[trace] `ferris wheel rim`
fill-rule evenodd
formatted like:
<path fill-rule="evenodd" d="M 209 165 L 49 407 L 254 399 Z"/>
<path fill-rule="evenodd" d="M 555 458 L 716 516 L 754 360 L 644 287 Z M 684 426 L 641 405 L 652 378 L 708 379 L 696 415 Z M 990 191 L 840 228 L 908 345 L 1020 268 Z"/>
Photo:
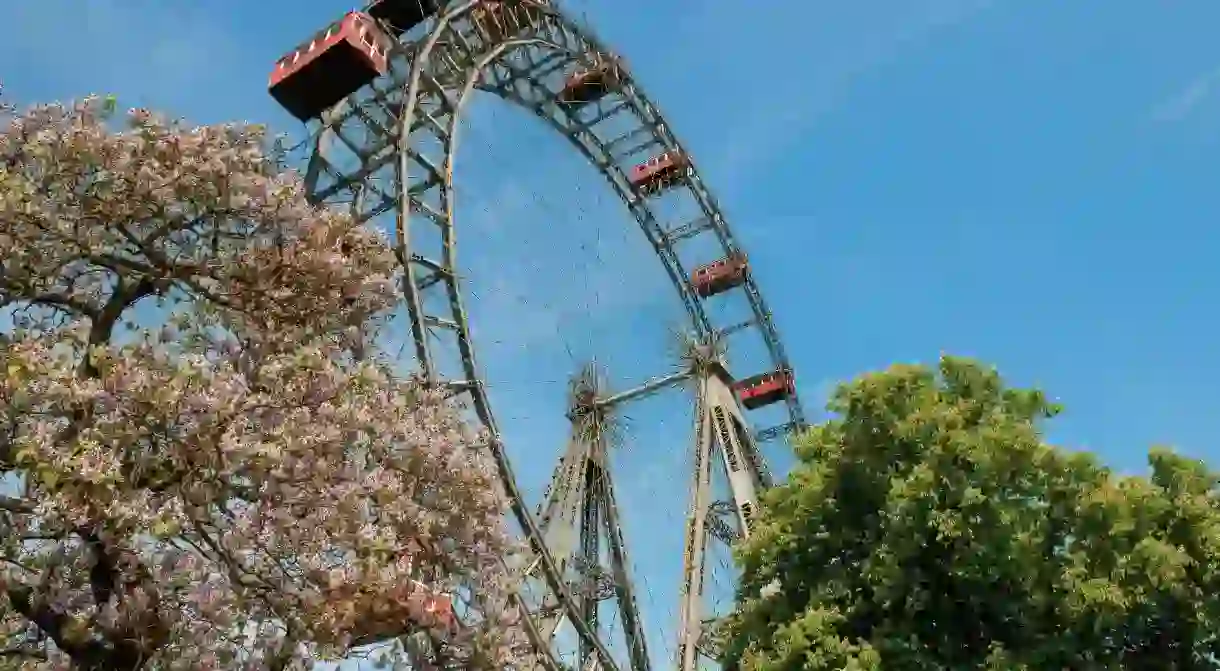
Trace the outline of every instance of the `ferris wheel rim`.
<path fill-rule="evenodd" d="M 476 80 L 517 47 L 540 40 L 501 40 L 489 46 L 485 63 L 468 73 L 462 96 L 449 103 L 455 106 L 445 148 L 443 216 L 448 219 L 443 266 L 450 274 L 443 280 L 452 312 L 452 323 L 445 327 L 454 331 L 466 381 L 442 381 L 435 372 L 428 339 L 431 332 L 420 298 L 421 291 L 404 243 L 409 237 L 413 198 L 405 176 L 412 170 L 408 158 L 420 100 L 425 88 L 438 88 L 442 73 L 428 70 L 441 65 L 447 50 L 459 48 L 451 44 L 439 44 L 447 29 L 480 5 L 479 0 L 450 1 L 432 25 L 425 41 L 399 46 L 410 53 L 411 65 L 399 121 L 397 155 L 401 177 L 399 245 L 403 245 L 400 259 L 407 271 L 408 302 L 417 357 L 428 381 L 451 384 L 456 393 L 468 393 L 489 437 L 488 441 L 517 519 L 541 559 L 552 590 L 564 594 L 535 520 L 519 489 L 482 376 L 465 308 L 455 249 L 456 218 L 453 214 L 453 165 L 461 108 L 476 87 L 532 111 L 568 139 L 612 186 L 649 239 L 688 312 L 690 325 L 701 337 L 717 333 L 688 280 L 689 275 L 678 256 L 671 231 L 663 230 L 645 197 L 628 192 L 625 171 L 610 161 L 598 161 L 596 151 L 610 158 L 612 151 L 590 131 L 579 137 L 524 98 L 515 99 L 494 88 L 478 86 Z M 546 43 L 563 56 L 562 67 L 618 56 L 601 44 L 588 28 L 578 26 L 553 6 L 532 0 L 509 0 L 503 4 L 527 8 L 552 21 L 577 49 Z M 643 127 L 650 127 L 654 145 L 691 155 L 672 133 L 655 106 L 624 68 L 621 94 L 628 113 Z M 692 234 L 713 233 L 725 257 L 741 250 L 719 206 L 691 161 L 678 188 L 689 190 L 704 212 L 707 227 Z M 750 300 L 755 322 L 746 326 L 764 338 L 772 370 L 792 369 L 757 282 L 747 273 L 741 286 Z M 786 399 L 791 427 L 803 425 L 801 405 L 795 391 Z M 578 632 L 595 640 L 607 669 L 616 668 L 594 633 L 580 631 L 585 623 L 570 617 Z M 555 96 L 545 83 L 534 80 L 527 71 L 522 80 Z M 579 120 L 575 114 L 566 115 L 574 126 Z"/>

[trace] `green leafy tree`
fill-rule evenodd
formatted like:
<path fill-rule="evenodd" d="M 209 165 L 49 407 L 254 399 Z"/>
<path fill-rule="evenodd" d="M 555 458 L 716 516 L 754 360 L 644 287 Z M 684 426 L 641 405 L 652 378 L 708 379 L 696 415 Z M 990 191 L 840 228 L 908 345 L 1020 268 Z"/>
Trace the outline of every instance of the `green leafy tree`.
<path fill-rule="evenodd" d="M 1157 448 L 1149 454 L 1150 477 L 1124 477 L 1111 473 L 1088 454 L 1057 449 L 1042 440 L 1040 422 L 1060 412 L 1040 391 L 1006 388 L 996 371 L 965 359 L 943 358 L 938 369 L 900 365 L 839 387 L 828 407 L 837 417 L 798 440 L 798 464 L 787 483 L 766 494 L 758 530 L 740 552 L 744 574 L 739 612 L 727 626 L 727 661 L 749 671 L 804 669 L 1150 669 L 1220 669 L 1220 504 L 1217 475 L 1198 463 Z"/>

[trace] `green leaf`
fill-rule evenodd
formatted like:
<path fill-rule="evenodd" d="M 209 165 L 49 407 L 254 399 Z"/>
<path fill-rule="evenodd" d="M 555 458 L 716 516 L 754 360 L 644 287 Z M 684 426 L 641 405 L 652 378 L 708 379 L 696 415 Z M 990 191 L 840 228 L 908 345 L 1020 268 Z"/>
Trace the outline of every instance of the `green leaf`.
<path fill-rule="evenodd" d="M 163 539 L 175 536 L 180 533 L 181 528 L 175 521 L 160 519 L 153 523 L 151 534 L 155 537 Z"/>
<path fill-rule="evenodd" d="M 42 469 L 39 474 L 39 479 L 44 487 L 49 490 L 54 490 L 59 482 L 60 478 L 59 473 L 52 469 Z"/>

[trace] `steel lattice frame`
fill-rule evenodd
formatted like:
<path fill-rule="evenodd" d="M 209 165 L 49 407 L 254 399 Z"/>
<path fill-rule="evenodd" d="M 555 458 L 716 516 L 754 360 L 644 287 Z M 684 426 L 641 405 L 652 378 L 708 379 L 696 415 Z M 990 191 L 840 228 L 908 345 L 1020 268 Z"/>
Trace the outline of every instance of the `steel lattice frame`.
<path fill-rule="evenodd" d="M 719 207 L 692 164 L 672 190 L 685 190 L 702 214 L 693 221 L 668 222 L 628 182 L 627 171 L 643 157 L 683 149 L 656 108 L 616 57 L 584 29 L 541 0 L 504 0 L 498 22 L 476 21 L 480 0 L 450 0 L 419 37 L 409 34 L 391 50 L 391 71 L 328 112 L 313 135 L 315 142 L 305 177 L 314 202 L 348 203 L 359 220 L 394 215 L 399 256 L 405 270 L 403 286 L 416 358 L 427 381 L 466 396 L 485 429 L 514 516 L 530 546 L 533 574 L 542 579 L 548 592 L 540 605 L 516 596 L 514 606 L 528 613 L 531 644 L 545 651 L 558 616 L 569 620 L 582 640 L 582 666 L 615 669 L 614 660 L 591 626 L 587 602 L 571 592 L 564 576 L 565 557 L 557 560 L 549 549 L 545 531 L 564 496 L 581 498 L 582 544 L 590 544 L 584 529 L 605 525 L 615 564 L 613 583 L 626 620 L 638 614 L 630 592 L 609 471 L 597 439 L 573 441 L 549 489 L 542 526 L 531 513 L 517 485 L 495 421 L 470 338 L 457 261 L 453 169 L 461 110 L 476 88 L 526 108 L 552 126 L 597 168 L 637 221 L 683 301 L 695 337 L 708 343 L 747 329 L 762 335 L 772 370 L 791 369 L 770 313 L 754 280 L 747 275 L 743 286 L 753 317 L 739 324 L 713 325 L 691 285 L 676 248 L 685 240 L 711 237 L 726 257 L 739 251 Z M 755 489 L 766 484 L 755 444 L 804 424 L 798 396 L 786 398 L 788 421 L 752 436 L 739 430 L 745 426 L 723 367 L 711 364 L 599 402 L 602 408 L 685 378 L 697 378 L 695 487 L 688 522 L 680 667 L 694 668 L 694 648 L 700 645 L 697 600 L 701 592 L 703 545 L 708 535 L 729 541 L 748 530 L 739 505 L 710 501 L 710 464 L 717 441 L 725 461 L 748 463 L 750 487 L 733 490 L 738 503 L 753 499 Z M 612 93 L 588 105 L 568 106 L 557 101 L 565 76 L 575 68 L 610 61 L 618 68 L 618 85 Z M 360 159 L 357 166 L 342 166 L 328 159 L 325 142 L 340 142 Z M 643 671 L 649 664 L 637 622 L 628 623 L 640 640 L 629 639 L 632 669 Z M 457 374 L 442 375 L 440 351 L 456 351 L 460 359 Z M 631 131 L 606 138 L 606 127 L 622 128 L 623 119 L 631 119 Z M 722 521 L 737 507 L 740 532 Z M 547 651 L 542 664 L 555 669 L 555 661 Z M 728 431 L 725 417 L 731 417 L 739 431 Z M 578 492 L 570 491 L 573 476 L 581 481 Z M 438 241 L 430 247 L 426 231 Z"/>

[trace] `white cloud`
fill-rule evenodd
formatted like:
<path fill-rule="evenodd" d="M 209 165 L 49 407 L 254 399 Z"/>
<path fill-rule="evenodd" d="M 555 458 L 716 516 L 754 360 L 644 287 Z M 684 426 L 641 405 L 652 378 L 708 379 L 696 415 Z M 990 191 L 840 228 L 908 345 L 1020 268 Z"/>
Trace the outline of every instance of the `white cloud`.
<path fill-rule="evenodd" d="M 1190 116 L 1213 96 L 1220 81 L 1220 66 L 1195 78 L 1173 95 L 1156 105 L 1152 112 L 1152 120 L 1163 123 L 1174 123 L 1182 121 Z"/>

